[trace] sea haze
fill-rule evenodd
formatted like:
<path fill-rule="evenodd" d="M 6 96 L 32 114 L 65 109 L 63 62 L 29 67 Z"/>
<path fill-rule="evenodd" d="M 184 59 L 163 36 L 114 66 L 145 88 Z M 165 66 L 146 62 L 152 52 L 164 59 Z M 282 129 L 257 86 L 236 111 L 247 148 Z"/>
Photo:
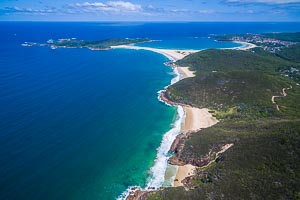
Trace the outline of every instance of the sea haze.
<path fill-rule="evenodd" d="M 160 41 L 144 44 L 152 47 L 190 49 L 217 48 L 238 46 L 238 44 L 216 42 L 206 37 L 210 34 L 291 31 L 300 31 L 300 23 L 175 23 L 90 23 L 18 22 L 0 22 L 0 182 L 0 199 L 45 200 L 59 199 L 92 200 L 106 200 L 114 199 L 130 186 L 135 185 L 146 186 L 148 177 L 164 134 L 170 130 L 176 118 L 176 109 L 165 105 L 157 100 L 157 92 L 169 84 L 174 75 L 171 68 L 162 64 L 168 60 L 163 55 L 141 50 L 123 50 L 93 51 L 86 49 L 59 49 L 53 50 L 47 47 L 24 47 L 20 45 L 25 42 L 44 42 L 50 39 L 74 37 L 87 40 L 95 40 L 120 37 L 144 37 Z"/>

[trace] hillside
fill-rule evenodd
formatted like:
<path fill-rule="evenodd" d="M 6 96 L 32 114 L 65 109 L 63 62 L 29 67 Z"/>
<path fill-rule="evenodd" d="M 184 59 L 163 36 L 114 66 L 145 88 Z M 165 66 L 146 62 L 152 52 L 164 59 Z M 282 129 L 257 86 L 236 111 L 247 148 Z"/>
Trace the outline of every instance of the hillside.
<path fill-rule="evenodd" d="M 251 51 L 225 50 L 215 50 L 211 49 L 190 55 L 176 62 L 177 65 L 188 67 L 197 72 L 195 77 L 185 79 L 169 87 L 166 95 L 172 101 L 190 105 L 201 108 L 206 107 L 220 120 L 219 124 L 193 134 L 185 139 L 182 151 L 174 153 L 181 161 L 187 164 L 194 164 L 199 167 L 195 176 L 187 177 L 184 184 L 188 191 L 182 187 L 172 188 L 167 188 L 151 194 L 148 199 L 152 200 L 165 199 L 249 199 L 300 199 L 300 165 L 299 161 L 300 153 L 300 88 L 293 78 L 287 76 L 281 69 L 299 69 L 299 64 L 290 60 L 284 59 L 261 49 L 255 49 Z M 282 88 L 291 88 L 286 90 L 287 94 L 284 98 L 276 98 L 277 109 L 275 104 L 270 99 L 275 95 L 281 96 Z M 216 154 L 225 144 L 234 144 L 231 148 L 216 158 Z M 207 165 L 200 161 L 207 159 L 211 164 Z"/>
<path fill-rule="evenodd" d="M 88 41 L 73 39 L 61 39 L 57 41 L 53 41 L 53 43 L 49 43 L 53 46 L 58 48 L 61 47 L 80 48 L 89 48 L 104 49 L 112 47 L 110 46 L 124 45 L 137 43 L 149 41 L 148 39 L 139 39 L 117 38 L 111 38 L 113 39 L 108 39 L 96 41 Z"/>
<path fill-rule="evenodd" d="M 267 33 L 262 35 L 266 37 L 268 38 L 271 38 L 280 40 L 289 41 L 296 42 L 300 42 L 300 32 L 297 32 L 293 33 Z"/>
<path fill-rule="evenodd" d="M 293 45 L 287 48 L 283 49 L 280 51 L 276 53 L 276 55 L 284 59 L 295 62 L 300 63 L 300 44 L 295 44 L 297 45 Z"/>
<path fill-rule="evenodd" d="M 298 66 L 298 64 L 284 60 L 269 53 L 262 50 L 247 51 L 225 50 L 215 50 L 211 49 L 190 55 L 176 63 L 181 66 L 187 66 L 196 71 L 196 77 L 185 79 L 169 87 L 167 94 L 171 100 L 182 103 L 190 104 L 197 107 L 206 107 L 223 113 L 231 110 L 235 110 L 234 116 L 267 117 L 276 117 L 284 115 L 290 115 L 290 113 L 278 113 L 271 101 L 272 95 L 280 95 L 282 89 L 291 85 L 295 85 L 294 81 L 284 76 L 278 69 L 283 66 Z M 296 104 L 292 102 L 297 102 L 297 98 L 298 90 L 290 90 L 296 93 L 295 97 L 291 95 L 285 100 L 294 98 L 288 106 L 295 108 Z M 296 114 L 288 117 L 300 117 Z"/>

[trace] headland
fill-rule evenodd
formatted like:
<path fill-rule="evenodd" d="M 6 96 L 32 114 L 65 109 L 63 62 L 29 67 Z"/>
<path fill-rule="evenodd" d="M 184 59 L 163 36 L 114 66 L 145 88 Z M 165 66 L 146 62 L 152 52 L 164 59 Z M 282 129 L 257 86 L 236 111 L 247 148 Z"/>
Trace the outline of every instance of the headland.
<path fill-rule="evenodd" d="M 182 103 L 177 103 L 173 101 L 168 97 L 167 93 L 168 87 L 174 84 L 183 79 L 195 77 L 196 76 L 195 71 L 192 71 L 189 67 L 176 64 L 176 61 L 180 60 L 191 54 L 196 53 L 202 50 L 191 50 L 163 49 L 130 45 L 119 45 L 115 46 L 111 46 L 112 49 L 121 49 L 144 50 L 155 52 L 163 55 L 171 61 L 164 64 L 173 68 L 175 74 L 177 74 L 177 78 L 168 86 L 164 90 L 159 93 L 159 99 L 168 105 L 176 106 L 184 109 L 184 118 L 182 123 L 181 128 L 169 151 L 170 154 L 176 150 L 179 154 L 182 149 L 184 144 L 184 140 L 194 133 L 215 125 L 218 121 L 207 108 L 202 108 L 194 107 L 188 104 Z M 178 155 L 173 155 L 175 156 L 169 157 L 168 162 L 172 165 L 177 166 L 177 172 L 176 172 L 172 186 L 176 187 L 183 186 L 186 179 L 194 175 L 195 170 L 197 170 L 198 166 L 191 164 L 186 164 L 182 163 L 176 159 Z M 149 187 L 144 190 L 133 187 L 132 190 L 127 191 L 127 200 L 143 198 L 142 195 L 148 195 L 148 191 L 150 192 L 160 188 Z M 236 42 L 242 44 L 240 47 L 232 48 L 230 49 L 243 50 L 247 50 L 256 47 L 256 46 L 250 43 Z"/>

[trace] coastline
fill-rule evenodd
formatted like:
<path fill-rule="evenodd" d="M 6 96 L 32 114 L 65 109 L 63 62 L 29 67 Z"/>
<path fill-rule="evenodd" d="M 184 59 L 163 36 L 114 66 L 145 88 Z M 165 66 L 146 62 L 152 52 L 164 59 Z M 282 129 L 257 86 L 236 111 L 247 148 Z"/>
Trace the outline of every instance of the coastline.
<path fill-rule="evenodd" d="M 192 53 L 194 53 L 199 51 L 201 50 L 179 50 L 173 49 L 175 50 L 167 49 L 162 49 L 147 47 L 143 47 L 131 45 L 119 45 L 117 46 L 111 46 L 111 49 L 124 49 L 141 50 L 146 50 L 158 53 L 163 55 L 169 59 L 169 60 L 174 62 L 175 61 L 179 60 Z"/>
<path fill-rule="evenodd" d="M 232 42 L 237 43 L 243 45 L 240 47 L 228 48 L 230 49 L 243 50 L 247 50 L 257 47 L 257 45 L 251 43 L 239 41 L 234 41 Z"/>
<path fill-rule="evenodd" d="M 181 129 L 184 136 L 185 138 L 189 135 L 202 129 L 210 127 L 218 123 L 218 120 L 212 116 L 212 115 L 207 108 L 201 108 L 203 109 L 187 106 L 184 107 L 185 113 L 185 120 L 183 125 L 182 123 L 182 127 Z M 182 182 L 184 179 L 190 176 L 194 175 L 194 171 L 198 168 L 195 166 L 190 164 L 186 164 L 184 165 L 179 165 L 178 168 L 175 179 L 174 183 L 174 187 L 185 186 Z"/>
<path fill-rule="evenodd" d="M 159 96 L 158 97 L 159 101 L 163 102 L 168 105 L 177 107 L 178 119 L 174 122 L 174 126 L 171 130 L 164 134 L 162 143 L 158 149 L 157 156 L 154 166 L 150 170 L 154 176 L 155 176 L 153 172 L 158 162 L 163 162 L 159 159 L 159 155 L 164 153 L 162 149 L 166 150 L 166 146 L 164 142 L 166 139 L 172 139 L 171 145 L 170 142 L 167 150 L 169 154 L 178 144 L 177 138 L 185 137 L 204 128 L 208 128 L 219 122 L 215 117 L 214 118 L 207 108 L 198 108 L 187 105 L 183 105 L 175 103 L 169 100 L 165 93 L 169 86 L 183 79 L 193 77 L 196 75 L 188 67 L 178 66 L 175 63 L 176 61 L 182 59 L 187 55 L 201 51 L 202 50 L 180 50 L 160 49 L 148 47 L 144 47 L 129 45 L 122 45 L 118 46 L 111 46 L 111 49 L 121 49 L 144 50 L 155 52 L 163 55 L 171 61 L 164 64 L 171 67 L 176 75 L 172 80 L 170 85 L 166 86 L 165 89 L 158 92 Z M 171 160 L 174 157 L 169 157 L 165 155 L 165 168 L 162 175 L 165 175 L 168 161 L 172 166 L 177 166 L 177 170 L 173 180 L 172 187 L 184 186 L 183 181 L 188 177 L 194 175 L 194 171 L 198 169 L 195 165 L 178 163 Z M 129 188 L 120 195 L 118 199 L 134 200 L 142 198 L 148 195 L 152 192 L 162 189 L 162 184 L 158 187 L 153 186 L 153 183 L 159 184 L 159 180 L 153 180 L 156 178 L 152 177 L 144 190 L 138 186 Z M 229 48 L 227 49 L 246 50 L 256 47 L 254 44 L 234 41 L 243 45 L 240 47 Z M 170 138 L 170 133 L 173 129 L 177 129 L 177 133 L 173 134 Z M 178 131 L 178 123 L 181 125 Z"/>
<path fill-rule="evenodd" d="M 170 60 L 164 64 L 173 68 L 175 76 L 171 81 L 170 85 L 166 86 L 165 89 L 158 92 L 158 100 L 164 103 L 169 106 L 177 106 L 177 117 L 173 124 L 173 127 L 167 132 L 163 135 L 162 141 L 160 145 L 157 150 L 157 155 L 153 165 L 150 169 L 150 176 L 144 189 L 139 186 L 132 186 L 128 188 L 116 199 L 121 200 L 130 200 L 139 199 L 141 196 L 149 194 L 149 192 L 154 191 L 161 189 L 165 180 L 165 177 L 168 165 L 168 161 L 170 157 L 169 152 L 170 149 L 177 136 L 182 132 L 182 126 L 185 122 L 185 112 L 183 106 L 177 105 L 171 105 L 161 97 L 168 87 L 173 84 L 184 78 L 195 76 L 192 71 L 188 71 L 188 67 L 183 67 L 183 69 L 179 66 L 175 66 L 169 65 L 177 60 L 181 59 L 190 54 L 199 51 L 195 50 L 177 50 L 159 49 L 144 47 L 140 47 L 129 45 L 122 45 L 118 46 L 112 46 L 111 49 L 123 49 L 142 50 L 146 50 L 158 53 L 163 55 Z M 173 179 L 172 186 L 174 185 L 175 175 L 176 177 L 177 172 L 172 175 L 171 179 Z"/>

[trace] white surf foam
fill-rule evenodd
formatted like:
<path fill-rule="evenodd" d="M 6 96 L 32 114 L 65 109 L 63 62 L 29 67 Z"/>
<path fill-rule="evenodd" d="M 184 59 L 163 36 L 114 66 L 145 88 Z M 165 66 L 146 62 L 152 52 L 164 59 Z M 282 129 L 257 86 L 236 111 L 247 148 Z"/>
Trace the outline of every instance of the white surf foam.
<path fill-rule="evenodd" d="M 177 67 L 174 67 L 173 69 L 175 76 L 171 81 L 171 85 L 179 81 L 181 77 L 180 78 L 180 74 Z"/>
<path fill-rule="evenodd" d="M 150 170 L 150 174 L 145 188 L 142 188 L 138 186 L 131 186 L 124 191 L 117 199 L 118 200 L 125 200 L 129 195 L 134 193 L 137 190 L 155 190 L 163 186 L 163 184 L 165 181 L 165 174 L 168 164 L 168 158 L 169 160 L 170 156 L 168 153 L 169 149 L 170 149 L 173 142 L 176 138 L 177 135 L 181 133 L 181 125 L 183 122 L 185 114 L 182 106 L 176 106 L 178 107 L 177 112 L 177 118 L 173 124 L 173 125 L 172 129 L 165 133 L 163 137 L 163 139 L 158 149 L 157 150 L 157 155 L 153 166 Z"/>
<path fill-rule="evenodd" d="M 127 188 L 116 200 L 125 200 L 129 195 L 134 193 L 134 192 L 138 190 L 142 190 L 143 189 L 139 186 L 131 186 Z"/>
<path fill-rule="evenodd" d="M 182 107 L 178 105 L 177 114 L 177 120 L 173 123 L 173 128 L 166 133 L 163 137 L 163 139 L 159 148 L 157 154 L 154 166 L 150 169 L 150 176 L 148 180 L 147 187 L 146 189 L 156 189 L 160 187 L 161 187 L 164 182 L 165 176 L 165 172 L 167 168 L 168 160 L 170 156 L 168 152 L 173 142 L 178 134 L 180 134 L 182 121 L 184 116 L 184 111 Z"/>
<path fill-rule="evenodd" d="M 181 126 L 185 118 L 185 114 L 184 110 L 182 106 L 177 106 L 177 117 L 174 123 L 173 122 L 173 127 L 169 131 L 164 134 L 163 139 L 157 151 L 157 155 L 153 166 L 150 170 L 150 174 L 145 188 L 141 188 L 140 186 L 131 186 L 126 189 L 116 200 L 125 200 L 128 196 L 132 194 L 137 190 L 155 190 L 161 187 L 165 181 L 165 173 L 167 169 L 168 164 L 168 160 L 170 156 L 168 152 L 171 146 L 177 135 L 181 133 Z M 169 86 L 179 81 L 181 77 L 180 73 L 176 67 L 172 67 L 173 69 L 174 77 L 171 81 L 171 84 L 165 87 L 165 90 Z M 171 105 L 162 100 L 160 97 L 161 92 L 166 91 L 161 89 L 158 93 L 158 100 L 164 103 L 169 106 Z M 173 59 L 168 55 L 161 53 L 165 56 L 172 61 Z M 157 52 L 160 53 L 162 52 Z M 175 173 L 174 178 L 175 178 Z"/>

